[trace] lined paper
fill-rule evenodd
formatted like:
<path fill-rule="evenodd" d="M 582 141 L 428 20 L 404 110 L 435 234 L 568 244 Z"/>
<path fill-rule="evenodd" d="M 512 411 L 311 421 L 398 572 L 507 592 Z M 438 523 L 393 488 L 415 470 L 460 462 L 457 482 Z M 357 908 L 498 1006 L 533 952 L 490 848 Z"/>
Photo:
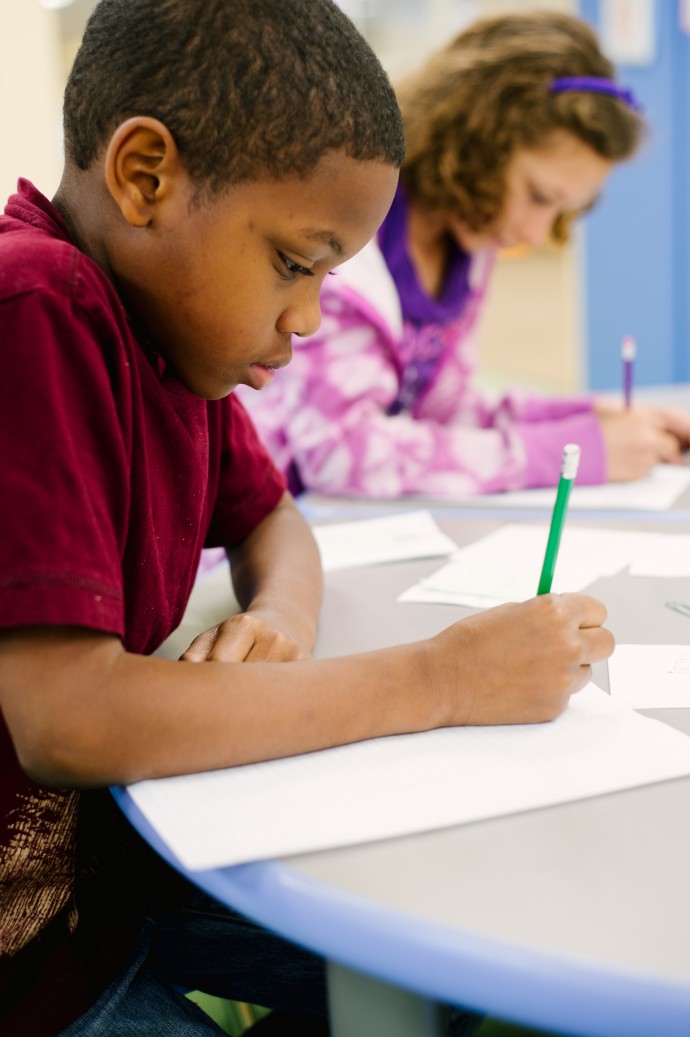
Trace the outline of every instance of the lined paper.
<path fill-rule="evenodd" d="M 201 869 L 372 841 L 539 808 L 690 774 L 690 739 L 674 729 L 616 704 L 592 683 L 572 698 L 567 711 L 554 722 L 548 724 L 444 729 L 418 734 L 388 737 L 284 759 L 196 775 L 146 781 L 127 786 L 132 799 L 186 868 Z"/>

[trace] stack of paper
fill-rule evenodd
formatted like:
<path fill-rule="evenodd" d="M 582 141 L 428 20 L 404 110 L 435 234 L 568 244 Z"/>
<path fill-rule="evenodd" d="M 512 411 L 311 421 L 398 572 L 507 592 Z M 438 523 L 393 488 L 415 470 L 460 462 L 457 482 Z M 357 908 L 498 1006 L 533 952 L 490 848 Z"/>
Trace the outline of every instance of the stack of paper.
<path fill-rule="evenodd" d="M 400 595 L 399 601 L 443 602 L 477 608 L 489 607 L 511 601 L 522 601 L 536 594 L 548 533 L 547 526 L 508 524 L 465 548 L 456 551 L 444 567 Z M 552 588 L 555 593 L 581 590 L 601 576 L 614 574 L 630 563 L 638 533 L 569 527 L 563 532 Z"/>
<path fill-rule="evenodd" d="M 434 602 L 454 604 L 475 608 L 485 608 L 511 601 L 522 601 L 536 594 L 548 536 L 548 524 L 508 524 L 466 547 L 455 551 L 446 565 L 401 594 L 397 600 L 404 602 Z M 552 587 L 555 593 L 580 591 L 602 577 L 610 576 L 629 566 L 630 575 L 677 577 L 690 575 L 690 535 L 670 534 L 566 526 L 562 535 Z"/>

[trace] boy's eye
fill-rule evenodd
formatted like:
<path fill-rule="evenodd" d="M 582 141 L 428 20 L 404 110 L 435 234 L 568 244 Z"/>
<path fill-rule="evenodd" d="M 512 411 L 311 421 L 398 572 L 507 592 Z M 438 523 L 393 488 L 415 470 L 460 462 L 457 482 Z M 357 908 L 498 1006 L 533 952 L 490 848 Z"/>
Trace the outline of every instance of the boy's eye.
<path fill-rule="evenodd" d="M 286 273 L 282 275 L 290 279 L 300 276 L 314 276 L 313 271 L 295 262 L 281 252 L 277 252 L 286 272 Z"/>

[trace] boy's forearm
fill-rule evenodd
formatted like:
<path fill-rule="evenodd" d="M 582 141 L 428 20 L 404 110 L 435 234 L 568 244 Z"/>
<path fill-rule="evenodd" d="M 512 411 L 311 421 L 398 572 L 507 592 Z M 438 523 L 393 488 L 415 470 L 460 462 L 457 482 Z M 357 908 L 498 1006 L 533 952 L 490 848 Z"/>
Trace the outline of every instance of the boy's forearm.
<path fill-rule="evenodd" d="M 274 612 L 283 612 L 290 623 L 297 627 L 309 649 L 313 649 L 316 633 L 316 625 L 323 596 L 323 577 L 318 549 L 308 524 L 298 510 L 291 495 L 286 494 L 278 505 L 239 547 L 228 550 L 235 593 L 243 609 L 269 608 Z"/>
<path fill-rule="evenodd" d="M 130 782 L 142 779 L 220 768 L 285 756 L 391 733 L 425 729 L 440 722 L 440 710 L 434 708 L 435 692 L 428 686 L 424 643 L 339 659 L 300 663 L 187 663 L 126 653 L 115 638 L 75 629 L 51 632 L 47 641 L 39 631 L 26 630 L 3 637 L 2 708 L 22 766 L 33 779 L 46 785 L 86 787 Z"/>
<path fill-rule="evenodd" d="M 36 782 L 58 786 L 103 785 L 226 767 L 276 758 L 385 735 L 419 731 L 446 725 L 536 723 L 556 718 L 566 707 L 570 696 L 590 681 L 592 664 L 611 655 L 614 637 L 601 626 L 607 613 L 602 604 L 587 596 L 545 594 L 521 603 L 501 606 L 472 615 L 426 640 L 367 653 L 318 661 L 263 662 L 187 662 L 128 654 L 115 636 L 73 627 L 33 627 L 6 629 L 0 636 L 0 707 L 22 766 Z"/>

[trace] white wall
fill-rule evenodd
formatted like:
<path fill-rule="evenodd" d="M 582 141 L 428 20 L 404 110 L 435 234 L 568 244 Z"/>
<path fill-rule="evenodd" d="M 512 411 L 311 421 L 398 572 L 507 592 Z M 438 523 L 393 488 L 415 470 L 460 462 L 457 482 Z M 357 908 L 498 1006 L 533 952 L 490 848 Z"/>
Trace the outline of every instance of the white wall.
<path fill-rule="evenodd" d="M 0 0 L 0 156 L 0 210 L 8 195 L 15 190 L 18 176 L 28 177 L 48 198 L 53 194 L 59 182 L 62 166 L 62 142 L 61 115 L 63 80 L 57 12 L 43 8 L 37 0 Z"/>

